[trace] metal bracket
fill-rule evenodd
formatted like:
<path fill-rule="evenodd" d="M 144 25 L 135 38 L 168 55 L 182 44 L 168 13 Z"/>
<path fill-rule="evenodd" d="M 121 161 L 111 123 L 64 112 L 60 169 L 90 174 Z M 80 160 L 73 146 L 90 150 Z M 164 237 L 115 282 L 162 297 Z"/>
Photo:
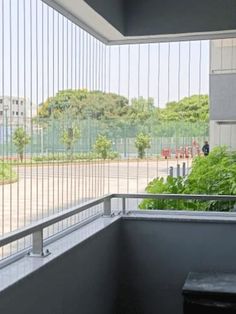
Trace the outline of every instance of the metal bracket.
<path fill-rule="evenodd" d="M 111 217 L 112 213 L 111 215 L 111 200 L 112 199 L 108 198 L 106 199 L 105 199 L 103 204 L 104 210 L 104 216 L 106 216 Z"/>
<path fill-rule="evenodd" d="M 33 233 L 32 238 L 32 250 L 29 254 L 30 257 L 45 257 L 52 253 L 48 250 L 48 249 L 44 251 L 43 248 L 43 229 L 41 229 Z"/>
<path fill-rule="evenodd" d="M 40 254 L 34 254 L 32 251 L 28 253 L 28 256 L 31 257 L 35 257 L 39 258 L 42 257 L 46 257 L 51 254 L 51 253 L 48 249 L 44 251 Z"/>

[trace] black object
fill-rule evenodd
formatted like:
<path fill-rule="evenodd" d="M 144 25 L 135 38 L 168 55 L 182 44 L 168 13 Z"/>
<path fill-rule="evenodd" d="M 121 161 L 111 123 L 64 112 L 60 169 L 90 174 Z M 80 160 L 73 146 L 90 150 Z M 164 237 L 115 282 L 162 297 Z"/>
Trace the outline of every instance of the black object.
<path fill-rule="evenodd" d="M 236 274 L 228 273 L 189 273 L 184 285 L 183 289 L 184 305 L 184 314 L 225 314 L 229 314 L 236 313 Z"/>
<path fill-rule="evenodd" d="M 206 141 L 205 144 L 202 148 L 202 152 L 204 153 L 204 156 L 208 156 L 209 155 L 210 147 L 208 143 Z"/>

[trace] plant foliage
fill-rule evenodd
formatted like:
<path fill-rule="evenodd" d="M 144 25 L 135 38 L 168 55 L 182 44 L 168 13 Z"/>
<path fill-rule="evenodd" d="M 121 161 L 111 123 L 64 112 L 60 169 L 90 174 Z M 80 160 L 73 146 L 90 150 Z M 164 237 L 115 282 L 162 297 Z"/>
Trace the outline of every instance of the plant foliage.
<path fill-rule="evenodd" d="M 137 148 L 138 152 L 138 157 L 142 159 L 145 155 L 145 150 L 151 147 L 151 139 L 150 135 L 146 134 L 142 132 L 138 134 L 135 140 L 135 147 Z"/>
<path fill-rule="evenodd" d="M 27 144 L 29 144 L 31 139 L 29 135 L 26 132 L 23 127 L 18 127 L 15 131 L 13 135 L 13 142 L 16 148 L 17 154 L 19 155 L 21 163 L 23 160 L 23 158 L 24 150 Z"/>
<path fill-rule="evenodd" d="M 10 165 L 2 161 L 0 161 L 0 183 L 9 183 L 16 180 L 17 178 L 17 176 L 15 172 Z"/>
<path fill-rule="evenodd" d="M 177 102 L 171 102 L 166 104 L 165 108 L 158 108 L 154 106 L 154 99 L 150 98 L 146 99 L 142 97 L 131 99 L 130 104 L 126 97 L 111 93 L 106 93 L 99 91 L 88 91 L 84 88 L 79 90 L 66 90 L 60 91 L 53 97 L 48 98 L 46 101 L 39 106 L 37 123 L 39 119 L 52 118 L 59 119 L 69 110 L 71 116 L 81 120 L 89 118 L 96 120 L 107 121 L 117 121 L 118 124 L 125 123 L 132 125 L 140 124 L 151 125 L 159 121 L 179 121 L 192 122 L 190 123 L 201 121 L 207 122 L 209 115 L 209 101 L 207 95 L 195 95 L 188 97 L 186 97 Z"/>
<path fill-rule="evenodd" d="M 107 159 L 109 155 L 110 149 L 111 151 L 112 144 L 111 140 L 109 140 L 106 136 L 102 135 L 98 135 L 97 139 L 96 140 L 94 145 L 94 149 L 97 154 L 101 156 L 102 159 Z"/>
<path fill-rule="evenodd" d="M 71 126 L 69 126 L 65 129 L 62 130 L 61 137 L 61 141 L 65 146 L 67 153 L 70 153 L 71 157 L 73 154 L 73 150 L 74 146 L 79 139 L 80 137 L 80 132 L 79 128 L 75 125 L 71 124 Z"/>
<path fill-rule="evenodd" d="M 213 149 L 207 157 L 196 157 L 193 162 L 192 169 L 189 175 L 185 178 L 180 177 L 176 178 L 168 177 L 166 181 L 162 178 L 158 178 L 149 183 L 146 189 L 147 193 L 162 194 L 196 194 L 219 195 L 236 195 L 236 153 L 228 152 L 225 147 L 218 147 Z M 194 201 L 172 200 L 144 200 L 140 205 L 140 209 L 161 209 L 194 210 L 217 211 L 229 211 L 233 209 L 236 202 L 230 201 L 227 202 L 223 201 Z"/>

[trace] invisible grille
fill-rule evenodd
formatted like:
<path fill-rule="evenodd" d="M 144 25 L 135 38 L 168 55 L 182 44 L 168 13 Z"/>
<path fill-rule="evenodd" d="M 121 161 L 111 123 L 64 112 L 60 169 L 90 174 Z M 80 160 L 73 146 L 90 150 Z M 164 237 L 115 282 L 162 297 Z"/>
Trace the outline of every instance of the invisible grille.
<path fill-rule="evenodd" d="M 191 168 L 191 156 L 181 156 L 177 151 L 191 146 L 194 141 L 201 145 L 209 136 L 208 122 L 189 123 L 181 121 L 152 123 L 147 124 L 126 122 L 121 119 L 115 122 L 111 112 L 104 120 L 99 113 L 106 100 L 108 105 L 118 96 L 116 104 L 123 101 L 126 106 L 137 105 L 137 111 L 142 105 L 144 113 L 152 108 L 164 108 L 167 103 L 195 95 L 201 101 L 202 95 L 209 95 L 209 40 L 198 41 L 107 46 L 102 43 L 40 0 L 0 0 L 0 160 L 1 189 L 0 198 L 0 234 L 3 235 L 49 215 L 109 193 L 131 193 L 144 192 L 146 186 L 153 178 L 168 175 L 170 167 L 176 168 L 177 164 L 182 161 L 187 164 L 187 169 Z M 101 213 L 101 207 L 97 206 L 46 230 L 45 238 L 88 218 Z M 134 140 L 139 132 L 145 132 L 151 135 L 151 145 L 143 159 L 138 158 Z M 97 138 L 104 133 L 110 143 L 110 155 L 104 158 L 96 152 L 95 145 Z M 23 241 L 1 249 L 1 258 L 27 247 L 31 240 L 27 238 Z M 165 149 L 171 149 L 173 159 L 165 159 L 162 154 Z M 226 71 L 224 57 L 220 55 L 222 68 L 213 71 Z M 89 93 L 89 104 L 80 100 Z M 77 110 L 73 103 L 77 103 L 82 107 Z"/>

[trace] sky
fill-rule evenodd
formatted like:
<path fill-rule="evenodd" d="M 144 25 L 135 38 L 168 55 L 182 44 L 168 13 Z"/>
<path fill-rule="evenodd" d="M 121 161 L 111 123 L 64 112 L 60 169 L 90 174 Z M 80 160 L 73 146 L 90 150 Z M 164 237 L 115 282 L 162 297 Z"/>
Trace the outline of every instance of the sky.
<path fill-rule="evenodd" d="M 164 107 L 168 101 L 177 101 L 183 97 L 195 94 L 208 94 L 209 86 L 209 41 L 180 42 L 114 46 L 107 47 L 39 0 L 0 0 L 0 95 L 27 97 L 37 104 L 54 95 L 59 90 L 71 88 L 86 88 L 90 90 L 94 89 L 121 94 L 131 99 L 135 97 L 153 97 L 156 106 Z"/>

